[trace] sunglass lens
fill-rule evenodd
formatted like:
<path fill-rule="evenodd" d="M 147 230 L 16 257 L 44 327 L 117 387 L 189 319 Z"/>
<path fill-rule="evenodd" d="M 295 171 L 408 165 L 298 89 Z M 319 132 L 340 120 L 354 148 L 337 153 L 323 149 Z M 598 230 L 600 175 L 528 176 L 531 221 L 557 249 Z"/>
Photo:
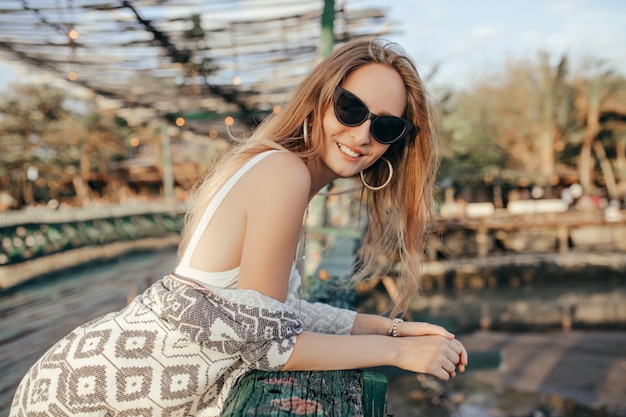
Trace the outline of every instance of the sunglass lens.
<path fill-rule="evenodd" d="M 407 127 L 403 120 L 397 117 L 389 116 L 378 116 L 372 125 L 372 132 L 375 138 L 380 142 L 384 144 L 392 143 L 406 134 Z"/>
<path fill-rule="evenodd" d="M 336 109 L 336 115 L 341 122 L 347 125 L 357 125 L 363 123 L 369 113 L 368 110 L 359 99 L 355 97 L 347 91 L 343 91 L 337 98 L 335 109 Z"/>

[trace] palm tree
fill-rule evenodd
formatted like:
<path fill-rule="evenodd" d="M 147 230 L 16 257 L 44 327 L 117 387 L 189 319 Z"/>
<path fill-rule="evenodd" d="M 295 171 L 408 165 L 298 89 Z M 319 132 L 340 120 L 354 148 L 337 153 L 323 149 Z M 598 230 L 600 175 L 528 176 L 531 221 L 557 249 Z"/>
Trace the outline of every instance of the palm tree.
<path fill-rule="evenodd" d="M 609 195 L 614 199 L 617 195 L 617 186 L 612 167 L 607 158 L 604 146 L 600 139 L 604 130 L 609 136 L 614 137 L 615 149 L 618 150 L 617 167 L 624 166 L 624 119 L 619 123 L 620 116 L 626 117 L 626 80 L 611 69 L 602 61 L 589 61 L 584 71 L 575 83 L 578 94 L 576 102 L 579 117 L 583 126 L 582 142 L 579 157 L 579 167 L 581 183 L 585 194 L 591 194 L 594 190 L 592 174 L 594 169 L 592 150 L 597 154 Z M 607 115 L 614 115 L 614 117 L 607 117 Z"/>

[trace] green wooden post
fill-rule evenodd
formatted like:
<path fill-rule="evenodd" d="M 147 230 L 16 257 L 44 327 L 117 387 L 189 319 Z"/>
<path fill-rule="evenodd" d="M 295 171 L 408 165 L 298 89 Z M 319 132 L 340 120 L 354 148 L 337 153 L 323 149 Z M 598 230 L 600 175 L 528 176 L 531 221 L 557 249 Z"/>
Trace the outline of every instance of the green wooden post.
<path fill-rule="evenodd" d="M 364 417 L 387 417 L 387 393 L 388 379 L 386 375 L 376 372 L 368 371 L 364 371 L 362 377 L 362 390 L 363 412 Z"/>
<path fill-rule="evenodd" d="M 320 59 L 328 55 L 332 50 L 334 43 L 334 19 L 335 15 L 334 4 L 334 0 L 325 0 L 321 18 L 321 30 L 320 39 L 317 48 Z M 323 227 L 327 226 L 327 200 L 326 196 L 320 195 L 315 195 L 309 205 L 309 215 L 307 221 L 307 227 Z M 307 256 L 312 253 L 319 253 L 321 249 L 325 246 L 325 242 L 315 239 L 309 239 L 307 243 L 307 253 L 298 255 L 300 259 L 304 255 L 307 259 L 305 263 L 300 270 L 302 277 L 306 280 L 312 272 L 316 270 L 319 259 Z"/>
<path fill-rule="evenodd" d="M 334 43 L 334 28 L 335 6 L 334 0 L 325 0 L 323 12 L 321 18 L 321 32 L 319 48 L 319 53 L 321 57 L 327 56 L 332 50 Z"/>

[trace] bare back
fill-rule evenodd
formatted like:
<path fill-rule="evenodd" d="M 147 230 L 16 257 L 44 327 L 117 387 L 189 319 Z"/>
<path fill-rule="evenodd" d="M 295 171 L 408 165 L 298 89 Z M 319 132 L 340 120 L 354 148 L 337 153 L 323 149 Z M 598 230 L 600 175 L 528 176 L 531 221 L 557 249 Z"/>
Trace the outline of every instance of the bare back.
<path fill-rule="evenodd" d="M 217 272 L 228 271 L 239 268 L 237 287 L 242 288 L 254 289 L 264 294 L 284 301 L 290 272 L 295 256 L 298 239 L 301 230 L 303 214 L 307 203 L 310 187 L 310 175 L 304 163 L 297 155 L 287 152 L 275 152 L 254 165 L 234 185 L 217 208 L 213 216 L 200 238 L 190 260 L 190 266 L 195 269 L 208 272 Z"/>

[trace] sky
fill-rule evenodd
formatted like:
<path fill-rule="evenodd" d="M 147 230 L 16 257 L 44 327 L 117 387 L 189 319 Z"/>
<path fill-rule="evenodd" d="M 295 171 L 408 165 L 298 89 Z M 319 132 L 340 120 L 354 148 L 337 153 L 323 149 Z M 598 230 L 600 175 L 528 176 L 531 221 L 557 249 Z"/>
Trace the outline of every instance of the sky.
<path fill-rule="evenodd" d="M 386 37 L 400 43 L 414 59 L 423 77 L 439 66 L 433 81 L 463 88 L 502 70 L 507 60 L 516 60 L 527 57 L 536 58 L 539 51 L 547 51 L 555 62 L 565 53 L 570 59 L 572 72 L 588 58 L 607 60 L 608 65 L 626 75 L 626 0 L 362 0 L 354 2 L 360 6 L 374 6 L 388 8 L 388 15 L 395 24 L 394 29 L 399 32 Z M 0 59 L 0 89 L 24 71 Z"/>
<path fill-rule="evenodd" d="M 423 76 L 439 64 L 435 81 L 464 87 L 502 70 L 507 61 L 525 58 L 537 58 L 539 51 L 547 51 L 555 62 L 565 53 L 570 60 L 570 72 L 579 68 L 587 58 L 606 60 L 608 65 L 626 76 L 626 0 L 392 0 L 389 12 L 390 18 L 400 24 L 403 33 L 389 37 L 401 44 L 414 59 Z"/>

